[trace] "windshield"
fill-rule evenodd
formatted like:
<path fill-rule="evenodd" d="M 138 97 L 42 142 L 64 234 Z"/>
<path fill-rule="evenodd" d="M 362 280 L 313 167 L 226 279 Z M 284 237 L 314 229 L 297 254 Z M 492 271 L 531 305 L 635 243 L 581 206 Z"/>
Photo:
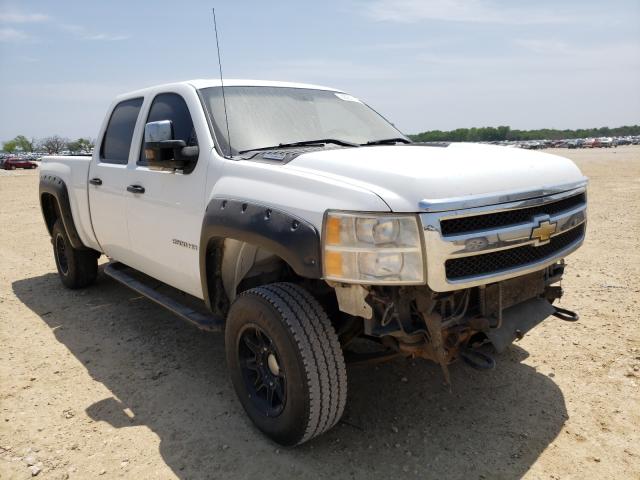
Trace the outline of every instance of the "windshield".
<path fill-rule="evenodd" d="M 225 93 L 232 155 L 248 150 L 257 149 L 291 143 L 325 139 L 333 139 L 348 143 L 358 144 L 398 137 L 405 138 L 399 131 L 376 112 L 352 96 L 339 92 L 309 89 L 277 87 L 234 86 L 225 88 Z M 224 154 L 229 154 L 222 90 L 219 86 L 200 90 L 218 141 Z"/>

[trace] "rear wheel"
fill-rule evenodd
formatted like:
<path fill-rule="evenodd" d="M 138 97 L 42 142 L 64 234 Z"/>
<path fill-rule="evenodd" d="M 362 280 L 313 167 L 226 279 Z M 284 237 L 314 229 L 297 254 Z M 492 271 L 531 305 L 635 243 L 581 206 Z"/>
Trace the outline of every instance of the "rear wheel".
<path fill-rule="evenodd" d="M 85 287 L 93 283 L 97 276 L 97 264 L 98 254 L 93 250 L 88 249 L 84 250 L 75 249 L 71 245 L 63 225 L 60 219 L 55 222 L 52 232 L 52 242 L 57 269 L 62 283 L 67 287 L 73 289 L 77 289 Z"/>
<path fill-rule="evenodd" d="M 296 285 L 288 283 L 278 283 L 248 290 L 236 298 L 229 311 L 225 332 L 226 353 L 232 381 L 237 394 L 246 412 L 256 426 L 274 441 L 284 445 L 300 444 L 328 430 L 338 422 L 344 410 L 347 393 L 346 371 L 342 352 L 335 331 L 322 307 L 307 291 Z"/>

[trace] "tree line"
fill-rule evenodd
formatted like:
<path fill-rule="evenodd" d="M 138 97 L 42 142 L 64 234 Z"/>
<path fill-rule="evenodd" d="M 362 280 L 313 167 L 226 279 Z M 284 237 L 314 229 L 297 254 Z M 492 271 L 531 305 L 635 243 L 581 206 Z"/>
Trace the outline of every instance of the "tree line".
<path fill-rule="evenodd" d="M 640 135 L 640 125 L 632 125 L 613 128 L 605 127 L 573 130 L 567 129 L 563 130 L 553 129 L 521 130 L 512 129 L 508 126 L 469 128 L 463 128 L 449 131 L 433 130 L 408 136 L 413 140 L 420 142 L 433 142 L 442 141 L 463 142 L 525 140 L 553 140 L 583 138 Z"/>
<path fill-rule="evenodd" d="M 20 151 L 25 153 L 38 152 L 45 152 L 48 154 L 57 154 L 66 150 L 73 154 L 82 153 L 87 154 L 91 152 L 95 144 L 94 140 L 87 138 L 80 138 L 73 140 L 56 135 L 39 139 L 32 138 L 30 139 L 23 135 L 18 135 L 13 139 L 2 143 L 2 151 L 9 153 L 13 153 Z"/>
<path fill-rule="evenodd" d="M 407 135 L 413 140 L 420 142 L 435 142 L 442 141 L 463 142 L 541 140 L 553 140 L 596 137 L 629 136 L 640 135 L 640 125 L 632 125 L 613 128 L 605 127 L 573 130 L 569 129 L 562 130 L 554 129 L 520 130 L 512 129 L 508 126 L 469 128 L 461 128 L 449 131 L 433 130 L 411 135 Z M 67 149 L 70 153 L 90 153 L 95 145 L 95 141 L 88 138 L 80 138 L 73 140 L 56 135 L 39 139 L 29 139 L 23 135 L 18 135 L 14 139 L 4 142 L 1 150 L 8 153 L 13 153 L 17 151 L 28 152 L 45 152 L 49 154 L 57 154 Z"/>

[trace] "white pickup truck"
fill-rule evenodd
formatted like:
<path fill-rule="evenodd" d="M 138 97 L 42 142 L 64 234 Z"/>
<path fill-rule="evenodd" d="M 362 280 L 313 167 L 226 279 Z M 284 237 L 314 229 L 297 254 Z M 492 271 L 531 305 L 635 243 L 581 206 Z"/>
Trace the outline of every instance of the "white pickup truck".
<path fill-rule="evenodd" d="M 62 283 L 69 288 L 84 288 L 96 280 L 100 255 L 110 258 L 103 272 L 205 329 L 225 331 L 226 357 L 233 385 L 246 412 L 260 430 L 284 446 L 303 443 L 338 423 L 345 407 L 347 388 L 345 362 L 382 361 L 396 356 L 419 357 L 439 363 L 448 382 L 448 366 L 459 358 L 480 369 L 494 366 L 491 348 L 499 353 L 549 315 L 576 321 L 577 314 L 551 305 L 560 296 L 565 257 L 583 244 L 586 222 L 586 179 L 570 160 L 548 154 L 494 146 L 467 144 L 415 144 L 359 99 L 341 91 L 312 85 L 246 80 L 195 80 L 150 88 L 119 96 L 112 104 L 100 130 L 93 157 L 45 156 L 40 173 L 40 201 Z"/>

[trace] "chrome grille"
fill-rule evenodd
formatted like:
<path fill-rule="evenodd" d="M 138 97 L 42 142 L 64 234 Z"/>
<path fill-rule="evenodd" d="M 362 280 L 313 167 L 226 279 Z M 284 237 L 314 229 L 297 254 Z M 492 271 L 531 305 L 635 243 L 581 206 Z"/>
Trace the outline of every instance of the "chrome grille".
<path fill-rule="evenodd" d="M 554 202 L 522 209 L 510 210 L 488 214 L 457 218 L 450 219 L 441 221 L 441 232 L 445 236 L 477 231 L 521 223 L 530 221 L 531 218 L 537 215 L 544 214 L 551 215 L 566 211 L 586 203 L 585 193 L 576 195 Z"/>
<path fill-rule="evenodd" d="M 586 181 L 582 186 L 566 191 L 540 197 L 470 208 L 450 209 L 446 211 L 424 213 L 420 215 L 424 230 L 428 284 L 435 291 L 447 291 L 490 283 L 518 276 L 544 268 L 567 255 L 579 247 L 584 239 L 586 220 Z M 468 205 L 469 201 L 464 199 L 462 205 Z M 456 206 L 447 202 L 448 207 Z"/>
<path fill-rule="evenodd" d="M 584 237 L 584 224 L 579 226 L 552 238 L 549 243 L 538 247 L 529 245 L 475 256 L 450 259 L 445 262 L 446 275 L 448 279 L 458 279 L 498 272 L 531 264 L 546 259 Z"/>

